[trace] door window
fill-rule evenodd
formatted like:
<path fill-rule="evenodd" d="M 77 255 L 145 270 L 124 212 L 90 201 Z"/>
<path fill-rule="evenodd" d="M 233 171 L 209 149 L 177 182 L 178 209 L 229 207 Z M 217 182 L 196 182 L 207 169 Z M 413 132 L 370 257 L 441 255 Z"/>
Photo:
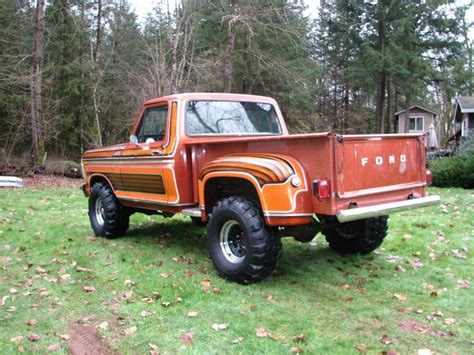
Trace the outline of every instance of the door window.
<path fill-rule="evenodd" d="M 144 113 L 136 134 L 139 143 L 151 142 L 156 141 L 162 141 L 165 135 L 166 126 L 168 110 L 168 106 L 158 106 L 147 109 Z"/>

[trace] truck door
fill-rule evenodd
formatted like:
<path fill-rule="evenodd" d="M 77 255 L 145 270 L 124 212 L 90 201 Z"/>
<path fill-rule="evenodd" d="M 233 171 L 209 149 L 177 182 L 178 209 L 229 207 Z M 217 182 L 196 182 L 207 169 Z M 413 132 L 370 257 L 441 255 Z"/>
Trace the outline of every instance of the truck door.
<path fill-rule="evenodd" d="M 163 102 L 152 106 L 146 107 L 135 130 L 135 134 L 138 142 L 136 144 L 129 142 L 126 147 L 121 153 L 122 157 L 120 170 L 122 181 L 122 191 L 116 191 L 117 198 L 135 202 L 144 202 L 160 204 L 166 204 L 168 200 L 163 174 L 164 154 L 164 146 L 166 140 L 170 118 L 169 106 L 167 102 Z"/>

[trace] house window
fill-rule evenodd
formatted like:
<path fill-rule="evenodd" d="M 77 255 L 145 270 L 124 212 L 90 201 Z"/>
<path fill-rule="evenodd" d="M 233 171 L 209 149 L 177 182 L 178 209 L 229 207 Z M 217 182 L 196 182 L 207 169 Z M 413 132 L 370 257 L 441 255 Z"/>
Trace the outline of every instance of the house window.
<path fill-rule="evenodd" d="M 423 131 L 423 117 L 421 116 L 412 116 L 410 117 L 409 126 L 409 131 Z"/>

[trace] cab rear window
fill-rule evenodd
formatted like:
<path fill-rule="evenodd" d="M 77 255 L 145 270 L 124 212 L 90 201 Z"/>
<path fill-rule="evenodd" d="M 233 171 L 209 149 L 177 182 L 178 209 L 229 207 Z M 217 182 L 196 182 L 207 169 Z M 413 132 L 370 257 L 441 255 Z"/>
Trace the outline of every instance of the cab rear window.
<path fill-rule="evenodd" d="M 280 134 L 282 133 L 277 114 L 273 105 L 266 103 L 250 102 L 228 101 L 210 101 L 201 100 L 197 101 L 188 101 L 186 108 L 186 135 L 220 135 L 218 134 L 231 135 Z"/>

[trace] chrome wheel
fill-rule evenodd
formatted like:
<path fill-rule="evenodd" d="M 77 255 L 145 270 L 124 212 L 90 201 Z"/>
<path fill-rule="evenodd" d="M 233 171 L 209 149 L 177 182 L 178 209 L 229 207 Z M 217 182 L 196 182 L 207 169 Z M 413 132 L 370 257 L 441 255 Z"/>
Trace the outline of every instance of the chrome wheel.
<path fill-rule="evenodd" d="M 245 258 L 246 250 L 244 233 L 238 222 L 234 220 L 229 220 L 221 227 L 220 234 L 220 246 L 222 253 L 226 259 L 230 262 L 234 264 L 240 263 Z"/>
<path fill-rule="evenodd" d="M 98 224 L 102 226 L 103 225 L 104 225 L 105 216 L 105 212 L 103 204 L 103 201 L 101 197 L 99 197 L 96 199 L 95 206 L 95 217 Z"/>

